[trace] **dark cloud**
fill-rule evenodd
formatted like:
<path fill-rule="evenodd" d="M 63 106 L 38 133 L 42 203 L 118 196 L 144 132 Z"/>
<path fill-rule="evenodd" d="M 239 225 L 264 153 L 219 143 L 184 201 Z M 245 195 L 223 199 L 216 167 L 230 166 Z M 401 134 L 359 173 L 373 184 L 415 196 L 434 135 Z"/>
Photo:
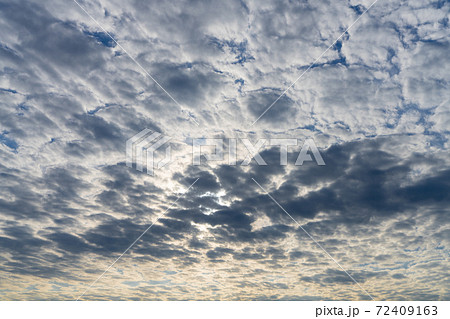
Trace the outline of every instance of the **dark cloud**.
<path fill-rule="evenodd" d="M 309 282 L 315 282 L 319 283 L 324 286 L 329 285 L 350 284 L 354 284 L 354 282 L 345 272 L 341 270 L 327 269 L 325 273 L 317 275 L 310 277 L 305 276 L 301 278 L 302 281 Z M 370 278 L 380 278 L 385 276 L 388 272 L 373 272 L 366 271 L 362 272 L 351 272 L 352 277 L 358 282 L 363 283 Z"/>
<path fill-rule="evenodd" d="M 407 186 L 402 186 L 409 178 L 415 164 L 429 162 L 433 163 L 434 159 L 423 156 L 414 156 L 406 160 L 384 150 L 385 139 L 381 138 L 373 140 L 336 145 L 322 152 L 326 166 L 319 166 L 312 162 L 307 162 L 303 165 L 295 167 L 288 176 L 284 176 L 284 183 L 275 190 L 269 189 L 273 196 L 293 217 L 313 218 L 320 212 L 329 213 L 339 212 L 341 222 L 352 223 L 365 222 L 372 216 L 378 215 L 387 216 L 416 208 L 418 204 L 425 205 L 436 205 L 436 208 L 444 209 L 449 200 L 448 170 L 438 170 L 431 176 L 424 176 L 419 180 L 413 181 Z M 264 208 L 264 210 L 273 220 L 288 219 L 281 210 L 274 211 L 267 207 L 266 202 L 255 201 L 251 198 L 247 198 L 242 201 L 247 205 L 251 203 Z M 327 182 L 328 185 L 309 192 L 305 195 L 298 196 L 302 188 L 320 185 Z M 271 176 L 270 170 L 259 169 L 256 181 L 268 179 L 266 175 Z M 247 181 L 253 176 L 249 174 Z"/>
<path fill-rule="evenodd" d="M 283 91 L 265 89 L 259 92 L 254 92 L 250 93 L 246 100 L 246 105 L 251 114 L 255 120 L 265 111 L 271 106 L 273 102 L 278 99 L 276 103 L 276 107 L 270 108 L 266 113 L 261 119 L 262 122 L 279 123 L 286 122 L 290 117 L 295 116 L 296 110 L 294 106 L 295 102 L 286 95 L 284 95 L 280 98 L 279 98 Z"/>
<path fill-rule="evenodd" d="M 53 15 L 41 6 L 23 1 L 11 3 L 0 3 L 3 21 L 7 21 L 9 27 L 21 33 L 20 54 L 27 56 L 38 62 L 43 70 L 50 74 L 58 77 L 54 64 L 62 66 L 67 70 L 80 74 L 84 72 L 90 71 L 92 67 L 103 63 L 102 52 L 102 48 L 96 45 L 96 40 L 92 39 L 81 31 L 73 23 L 61 21 L 53 17 Z"/>

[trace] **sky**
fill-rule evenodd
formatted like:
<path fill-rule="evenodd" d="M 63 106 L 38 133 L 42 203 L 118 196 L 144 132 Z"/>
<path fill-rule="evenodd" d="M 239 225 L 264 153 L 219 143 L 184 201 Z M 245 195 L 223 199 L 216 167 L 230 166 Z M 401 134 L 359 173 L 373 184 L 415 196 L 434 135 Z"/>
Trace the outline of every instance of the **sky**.
<path fill-rule="evenodd" d="M 449 2 L 441 0 L 402 0 L 238 1 L 27 0 L 0 0 L 0 300 L 371 300 L 450 300 L 449 280 L 450 212 Z M 171 138 L 171 163 L 148 174 L 126 165 L 126 141 L 145 128 Z M 287 153 L 288 165 L 280 165 L 280 147 L 266 144 L 258 152 L 267 165 L 259 165 L 254 158 L 248 165 L 241 165 L 247 154 L 241 140 L 255 142 L 279 138 L 314 141 L 326 165 L 318 165 L 315 160 L 294 165 L 301 148 L 292 146 Z M 200 138 L 238 140 L 237 165 L 202 158 L 200 166 L 192 164 L 192 141 Z"/>

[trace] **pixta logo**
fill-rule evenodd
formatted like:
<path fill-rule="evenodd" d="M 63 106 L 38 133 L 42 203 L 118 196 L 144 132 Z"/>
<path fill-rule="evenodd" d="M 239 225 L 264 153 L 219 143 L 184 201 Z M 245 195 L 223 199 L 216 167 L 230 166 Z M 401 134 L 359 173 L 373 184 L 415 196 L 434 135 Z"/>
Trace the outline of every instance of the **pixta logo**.
<path fill-rule="evenodd" d="M 159 169 L 167 165 L 171 160 L 171 148 L 169 144 L 165 149 L 165 158 L 155 163 L 155 151 L 168 142 L 171 138 L 163 135 L 157 132 L 153 132 L 149 129 L 145 129 L 127 140 L 126 145 L 126 165 L 129 167 L 133 167 L 134 162 L 136 165 L 136 169 L 142 172 L 146 169 L 146 173 L 153 176 L 155 169 Z"/>
<path fill-rule="evenodd" d="M 298 139 L 286 138 L 264 139 L 259 139 L 253 142 L 251 140 L 244 138 L 239 139 L 235 138 L 226 139 L 220 138 L 200 138 L 198 139 L 193 139 L 191 151 L 192 165 L 197 166 L 202 165 L 202 157 L 207 161 L 212 161 L 218 164 L 234 166 L 238 165 L 243 166 L 248 166 L 254 159 L 257 165 L 268 165 L 260 153 L 267 147 L 273 148 L 278 146 L 280 153 L 279 165 L 287 165 L 289 149 L 301 148 L 294 164 L 298 166 L 310 161 L 315 161 L 317 165 L 326 165 L 313 139 L 308 139 L 300 144 Z M 132 168 L 134 163 L 136 169 L 143 172 L 145 168 L 148 175 L 154 175 L 154 171 L 163 167 L 171 162 L 171 148 L 168 142 L 171 138 L 160 133 L 152 131 L 148 129 L 147 128 L 130 138 L 126 143 L 126 165 Z M 158 161 L 155 160 L 155 151 L 164 146 L 166 146 L 164 158 Z"/>
<path fill-rule="evenodd" d="M 234 166 L 237 165 L 248 166 L 253 158 L 258 165 L 267 165 L 260 153 L 267 147 L 279 147 L 280 151 L 280 165 L 288 165 L 288 148 L 298 147 L 300 142 L 296 139 L 286 138 L 264 139 L 259 139 L 253 142 L 246 138 L 238 139 L 233 138 L 229 139 L 213 139 L 204 138 L 200 139 L 194 139 L 192 151 L 193 165 L 200 165 L 202 154 L 207 161 L 225 161 L 224 148 L 224 141 L 227 140 L 228 158 L 228 165 Z M 313 160 L 309 152 L 313 155 L 317 165 L 326 165 L 313 139 L 307 139 L 301 146 L 299 154 L 294 165 L 303 165 L 304 162 Z M 238 162 L 238 144 L 244 145 L 240 149 L 244 149 L 245 157 L 243 161 Z M 203 151 L 206 147 L 213 148 L 214 152 Z"/>

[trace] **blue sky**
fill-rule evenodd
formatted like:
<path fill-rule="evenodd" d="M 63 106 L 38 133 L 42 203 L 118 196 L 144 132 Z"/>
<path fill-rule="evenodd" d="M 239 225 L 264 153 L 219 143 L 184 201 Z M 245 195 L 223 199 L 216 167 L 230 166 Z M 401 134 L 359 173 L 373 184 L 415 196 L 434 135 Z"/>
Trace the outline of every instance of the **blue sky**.
<path fill-rule="evenodd" d="M 449 150 L 450 115 L 449 100 L 449 1 L 378 1 L 362 16 L 373 1 L 357 0 L 321 1 L 130 1 L 100 0 L 78 1 L 91 18 L 73 1 L 0 1 L 0 300 L 74 300 L 199 177 L 198 181 L 119 261 L 82 296 L 87 300 L 368 300 L 370 295 L 377 300 L 449 300 L 450 181 Z M 210 162 L 194 167 L 187 155 L 178 155 L 174 161 L 151 176 L 126 166 L 125 141 L 146 128 L 178 140 L 172 151 L 188 155 L 193 138 L 280 138 L 313 139 L 325 160 L 325 167 L 309 162 L 301 166 L 292 165 L 299 150 L 289 151 L 289 166 L 279 166 L 279 149 L 267 147 L 260 153 L 269 165 L 233 166 Z M 299 224 L 294 223 L 251 178 L 261 184 Z M 299 79 L 255 124 L 251 125 L 295 80 Z M 349 273 L 347 274 L 317 246 L 317 242 Z M 317 241 L 310 240 L 301 227 Z"/>

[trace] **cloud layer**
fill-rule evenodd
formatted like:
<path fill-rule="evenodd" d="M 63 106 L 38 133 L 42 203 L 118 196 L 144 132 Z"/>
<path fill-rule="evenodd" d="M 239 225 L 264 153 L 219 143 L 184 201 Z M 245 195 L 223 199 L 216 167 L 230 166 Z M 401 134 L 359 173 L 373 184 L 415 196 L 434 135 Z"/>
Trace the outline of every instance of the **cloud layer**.
<path fill-rule="evenodd" d="M 6 300 L 74 300 L 167 209 L 166 213 L 82 298 L 98 300 L 349 300 L 369 299 L 368 295 L 323 252 L 318 243 L 376 300 L 449 300 L 450 183 L 449 146 L 449 3 L 444 1 L 378 1 L 254 125 L 250 126 L 372 3 L 368 1 L 222 1 L 204 2 L 79 1 L 80 5 L 105 29 L 100 28 L 74 1 L 0 1 L 0 277 L 0 298 Z M 321 167 L 312 162 L 294 166 L 299 148 L 289 148 L 288 165 L 279 166 L 280 148 L 266 146 L 260 153 L 268 165 L 233 166 L 205 161 L 194 167 L 188 155 L 178 155 L 172 164 L 150 176 L 125 166 L 125 141 L 145 127 L 172 137 L 174 154 L 190 154 L 192 138 L 279 138 L 314 139 L 327 165 Z M 302 227 L 298 226 L 252 179 L 257 181 Z M 171 204 L 199 177 L 195 185 L 170 208 Z"/>

